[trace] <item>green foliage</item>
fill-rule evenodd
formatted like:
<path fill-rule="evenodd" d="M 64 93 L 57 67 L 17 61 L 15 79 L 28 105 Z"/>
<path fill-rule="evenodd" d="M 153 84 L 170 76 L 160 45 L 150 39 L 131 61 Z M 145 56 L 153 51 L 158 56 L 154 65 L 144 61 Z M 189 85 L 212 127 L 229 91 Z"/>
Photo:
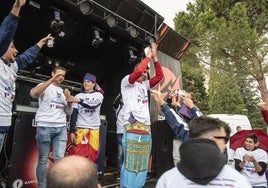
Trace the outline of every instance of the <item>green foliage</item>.
<path fill-rule="evenodd" d="M 246 108 L 245 107 L 242 96 L 240 92 L 238 84 L 235 78 L 230 74 L 226 72 L 221 72 L 214 70 L 212 70 L 210 75 L 209 86 L 208 95 L 209 93 L 209 103 L 208 101 L 209 109 L 209 113 L 224 114 L 241 114 L 242 110 Z"/>
<path fill-rule="evenodd" d="M 253 83 L 253 79 L 248 79 L 241 77 L 239 80 L 240 91 L 241 91 L 243 98 L 244 103 L 245 101 L 245 109 L 247 109 L 248 110 L 244 112 L 245 116 L 246 114 L 250 120 L 251 123 L 253 128 L 257 129 L 261 129 L 266 132 L 266 128 L 267 126 L 263 119 L 261 112 L 256 105 L 260 100 L 260 97 L 258 97 L 258 91 L 254 87 L 252 84 Z"/>
<path fill-rule="evenodd" d="M 208 109 L 207 102 L 207 98 L 206 89 L 204 85 L 205 78 L 204 77 L 201 73 L 200 75 L 200 68 L 199 64 L 195 61 L 193 59 L 193 61 L 181 65 L 182 75 L 183 89 L 192 94 L 192 98 L 195 104 L 204 114 L 207 113 Z"/>
<path fill-rule="evenodd" d="M 240 114 L 247 109 L 247 113 L 254 127 L 260 127 L 264 128 L 263 121 L 260 113 L 255 104 L 260 100 L 257 93 L 261 93 L 261 97 L 264 101 L 268 100 L 268 94 L 264 76 L 268 71 L 268 64 L 265 60 L 265 57 L 268 53 L 268 40 L 267 36 L 268 28 L 268 0 L 197 0 L 193 3 L 188 3 L 187 8 L 187 12 L 178 12 L 174 18 L 175 30 L 189 40 L 191 44 L 186 54 L 182 59 L 183 84 L 195 92 L 200 92 L 198 87 L 203 84 L 196 84 L 203 79 L 196 79 L 199 81 L 193 82 L 192 79 L 205 74 L 209 76 L 208 93 L 208 107 L 201 106 L 203 109 L 207 109 L 209 113 L 235 113 Z M 255 90 L 257 84 L 258 91 Z"/>

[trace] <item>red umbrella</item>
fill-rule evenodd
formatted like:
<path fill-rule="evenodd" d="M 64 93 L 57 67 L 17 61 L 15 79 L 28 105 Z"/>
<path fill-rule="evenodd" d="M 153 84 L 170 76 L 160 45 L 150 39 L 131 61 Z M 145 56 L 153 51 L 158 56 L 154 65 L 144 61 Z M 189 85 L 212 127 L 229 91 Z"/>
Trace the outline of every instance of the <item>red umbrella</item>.
<path fill-rule="evenodd" d="M 252 133 L 257 135 L 259 139 L 259 148 L 260 148 L 268 152 L 268 135 L 264 132 L 261 130 L 242 130 L 236 133 L 232 136 L 231 135 L 230 141 L 230 145 L 229 147 L 235 151 L 237 148 L 245 146 L 244 145 L 245 139 L 247 135 Z"/>

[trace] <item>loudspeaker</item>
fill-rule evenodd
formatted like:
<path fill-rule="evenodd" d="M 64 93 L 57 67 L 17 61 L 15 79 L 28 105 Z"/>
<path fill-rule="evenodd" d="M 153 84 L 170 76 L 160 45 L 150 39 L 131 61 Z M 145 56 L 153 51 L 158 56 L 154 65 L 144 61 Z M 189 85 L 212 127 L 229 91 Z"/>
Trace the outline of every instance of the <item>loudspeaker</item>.
<path fill-rule="evenodd" d="M 100 179 L 102 177 L 104 173 L 105 157 L 105 153 L 106 139 L 107 125 L 107 121 L 105 120 L 101 120 L 100 132 L 99 147 L 99 152 L 96 160 L 97 168 L 99 176 Z"/>
<path fill-rule="evenodd" d="M 156 177 L 160 177 L 164 172 L 174 167 L 173 159 L 172 155 L 173 143 L 174 134 L 169 126 L 166 121 L 167 120 L 162 120 L 160 121 L 155 121 L 155 122 L 152 126 L 152 145 L 153 163 L 152 167 L 155 172 Z"/>
<path fill-rule="evenodd" d="M 32 126 L 32 120 L 34 119 L 35 113 L 18 113 L 18 117 L 16 118 L 15 123 L 13 142 L 12 152 L 10 158 L 10 165 L 8 171 L 8 176 L 7 187 L 15 187 L 34 188 L 38 188 L 37 183 L 35 170 L 36 166 L 38 153 L 37 149 L 35 136 L 36 128 Z"/>

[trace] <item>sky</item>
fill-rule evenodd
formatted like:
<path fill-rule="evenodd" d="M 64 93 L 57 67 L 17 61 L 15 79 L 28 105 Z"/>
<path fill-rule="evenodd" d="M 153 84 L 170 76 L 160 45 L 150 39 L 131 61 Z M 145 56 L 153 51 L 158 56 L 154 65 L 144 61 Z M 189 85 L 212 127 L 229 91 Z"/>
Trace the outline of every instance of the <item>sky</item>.
<path fill-rule="evenodd" d="M 159 14 L 164 17 L 164 22 L 172 28 L 174 29 L 174 26 L 173 19 L 178 11 L 186 11 L 186 4 L 189 2 L 193 2 L 193 0 L 140 0 L 142 1 L 154 10 Z"/>

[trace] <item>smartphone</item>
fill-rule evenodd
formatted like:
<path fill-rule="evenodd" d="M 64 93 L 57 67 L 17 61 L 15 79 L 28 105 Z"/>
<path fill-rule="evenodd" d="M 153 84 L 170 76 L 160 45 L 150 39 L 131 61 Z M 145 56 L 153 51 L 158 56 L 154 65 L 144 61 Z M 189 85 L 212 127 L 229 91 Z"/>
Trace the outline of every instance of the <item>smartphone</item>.
<path fill-rule="evenodd" d="M 184 99 L 185 97 L 185 95 L 186 91 L 184 90 L 179 90 L 178 93 L 178 95 Z"/>

